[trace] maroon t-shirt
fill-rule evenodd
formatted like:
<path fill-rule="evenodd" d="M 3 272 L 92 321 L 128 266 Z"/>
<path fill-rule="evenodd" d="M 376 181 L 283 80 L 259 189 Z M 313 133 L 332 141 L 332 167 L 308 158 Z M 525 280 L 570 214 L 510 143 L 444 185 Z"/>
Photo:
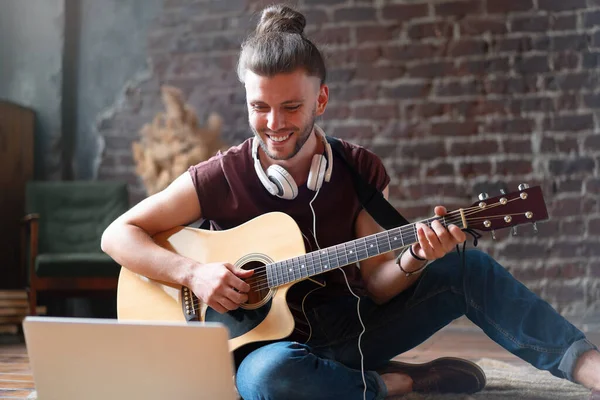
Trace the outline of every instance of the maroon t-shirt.
<path fill-rule="evenodd" d="M 230 229 L 265 213 L 277 211 L 288 214 L 295 220 L 304 236 L 306 253 L 317 249 L 312 233 L 313 217 L 309 204 L 316 193 L 304 185 L 298 186 L 298 196 L 292 200 L 282 199 L 272 195 L 264 188 L 255 171 L 251 152 L 252 138 L 189 168 L 200 204 L 203 218 L 209 219 L 216 229 Z M 329 182 L 324 182 L 313 205 L 316 216 L 316 235 L 320 247 L 324 248 L 356 239 L 354 227 L 356 219 L 362 208 L 354 187 L 351 173 L 334 151 L 332 176 Z M 367 149 L 341 140 L 347 159 L 364 178 L 378 189 L 383 190 L 389 183 L 390 179 L 378 157 Z M 342 273 L 335 270 L 313 277 L 318 280 L 326 282 L 326 286 L 310 294 L 305 301 L 305 310 L 327 301 L 333 297 L 349 293 Z M 306 280 L 295 284 L 288 291 L 287 300 L 296 322 L 295 337 L 302 337 L 307 331 L 301 307 L 303 296 L 317 286 L 312 282 Z M 353 264 L 343 267 L 353 291 L 358 294 L 366 295 L 358 266 Z M 237 260 L 221 260 L 232 263 Z"/>

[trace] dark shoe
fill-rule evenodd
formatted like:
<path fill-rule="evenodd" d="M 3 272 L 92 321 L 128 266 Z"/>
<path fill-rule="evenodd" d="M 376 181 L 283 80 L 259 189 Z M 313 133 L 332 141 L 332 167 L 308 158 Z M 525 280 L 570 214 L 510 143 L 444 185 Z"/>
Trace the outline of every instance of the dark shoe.
<path fill-rule="evenodd" d="M 600 400 L 600 391 L 592 390 L 590 397 L 590 400 Z"/>
<path fill-rule="evenodd" d="M 380 375 L 387 373 L 401 373 L 410 376 L 413 381 L 413 391 L 423 393 L 430 393 L 434 392 L 443 393 L 466 393 L 471 394 L 482 390 L 485 386 L 486 382 L 486 378 L 483 370 L 474 363 L 463 359 L 446 357 L 448 358 L 440 358 L 424 364 L 409 364 L 395 361 L 391 361 L 384 367 L 377 371 Z"/>

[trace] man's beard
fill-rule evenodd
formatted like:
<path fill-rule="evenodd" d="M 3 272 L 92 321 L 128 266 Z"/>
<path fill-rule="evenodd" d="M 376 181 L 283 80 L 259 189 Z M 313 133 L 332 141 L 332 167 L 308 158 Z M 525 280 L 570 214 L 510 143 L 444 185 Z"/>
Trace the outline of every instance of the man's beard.
<path fill-rule="evenodd" d="M 252 130 L 262 149 L 268 157 L 274 160 L 286 160 L 290 159 L 296 155 L 301 149 L 309 138 L 314 126 L 316 118 L 316 112 L 317 111 L 313 110 L 310 120 L 305 126 L 303 130 L 299 133 L 300 135 L 297 140 L 293 151 L 290 155 L 282 157 L 272 154 L 269 150 L 267 144 L 263 141 L 258 133 L 254 127 L 250 125 Z M 293 134 L 297 134 L 295 130 Z"/>

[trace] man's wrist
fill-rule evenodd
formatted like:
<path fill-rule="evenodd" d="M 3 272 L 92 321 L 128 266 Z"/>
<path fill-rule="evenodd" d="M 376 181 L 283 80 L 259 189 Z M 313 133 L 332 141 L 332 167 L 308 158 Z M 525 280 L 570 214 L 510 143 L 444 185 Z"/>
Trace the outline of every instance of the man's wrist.
<path fill-rule="evenodd" d="M 407 277 L 420 272 L 427 266 L 428 260 L 420 261 L 415 258 L 410 253 L 409 248 L 405 248 L 401 255 L 397 258 L 396 263 L 400 269 Z"/>
<path fill-rule="evenodd" d="M 419 256 L 415 253 L 412 245 L 410 246 L 409 247 L 409 251 L 412 257 L 419 261 L 426 261 L 428 260 Z"/>
<path fill-rule="evenodd" d="M 198 264 L 190 260 L 186 260 L 180 265 L 179 272 L 176 282 L 183 286 L 190 287 L 194 279 L 196 272 L 196 268 L 198 268 Z"/>

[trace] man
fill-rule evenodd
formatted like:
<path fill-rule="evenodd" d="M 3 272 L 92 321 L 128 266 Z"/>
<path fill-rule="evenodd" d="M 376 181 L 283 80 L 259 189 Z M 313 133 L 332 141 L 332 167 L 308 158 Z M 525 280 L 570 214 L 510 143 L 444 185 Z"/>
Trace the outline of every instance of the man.
<path fill-rule="evenodd" d="M 287 299 L 296 319 L 296 328 L 291 338 L 262 346 L 245 357 L 237 369 L 236 384 L 243 399 L 266 398 L 380 399 L 413 391 L 476 392 L 484 388 L 485 376 L 475 364 L 459 359 L 440 359 L 422 366 L 388 362 L 393 357 L 412 348 L 464 313 L 496 342 L 537 367 L 600 391 L 600 354 L 584 335 L 515 279 L 493 259 L 480 251 L 467 251 L 465 265 L 452 249 L 467 238 L 459 227 L 450 223 L 447 229 L 437 221 L 430 227 L 419 223 L 415 243 L 396 261 L 390 252 L 360 262 L 360 267 L 350 266 L 321 275 L 322 282 L 302 281 L 291 288 Z M 145 199 L 111 224 L 102 237 L 103 250 L 131 270 L 154 279 L 176 282 L 189 288 L 210 307 L 222 314 L 247 302 L 251 272 L 234 267 L 231 260 L 203 265 L 154 245 L 152 235 L 205 217 L 220 229 L 228 229 L 270 211 L 281 211 L 293 216 L 302 231 L 308 252 L 383 231 L 359 204 L 350 172 L 336 153 L 332 155 L 314 118 L 324 114 L 329 96 L 324 62 L 317 48 L 303 35 L 305 17 L 286 6 L 273 6 L 264 10 L 256 31 L 243 45 L 237 72 L 245 86 L 250 125 L 255 137 L 190 169 L 160 193 Z M 346 158 L 364 178 L 388 196 L 389 178 L 380 160 L 368 150 L 342 141 Z M 441 205 L 433 211 L 440 217 L 447 212 Z M 355 296 L 360 299 L 359 315 Z"/>

